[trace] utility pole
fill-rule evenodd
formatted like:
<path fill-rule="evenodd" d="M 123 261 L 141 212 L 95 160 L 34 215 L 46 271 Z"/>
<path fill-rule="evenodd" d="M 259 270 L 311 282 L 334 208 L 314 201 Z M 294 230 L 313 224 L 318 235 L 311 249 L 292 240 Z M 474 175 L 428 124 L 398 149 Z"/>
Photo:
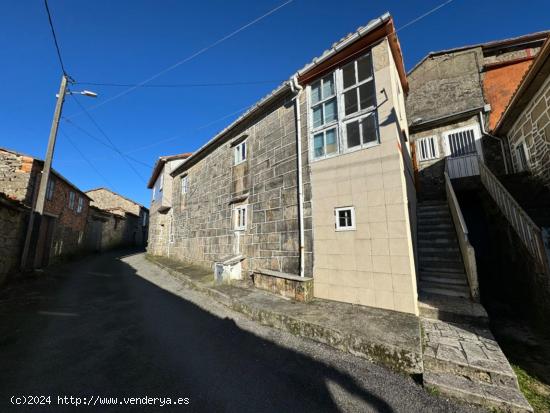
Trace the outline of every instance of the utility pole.
<path fill-rule="evenodd" d="M 53 156 L 57 135 L 58 127 L 68 83 L 66 75 L 63 75 L 61 81 L 59 92 L 57 96 L 57 101 L 56 105 L 50 133 L 46 155 L 42 172 L 37 200 L 34 211 L 40 215 L 43 214 L 47 188 L 48 183 L 51 171 L 51 167 Z"/>
<path fill-rule="evenodd" d="M 46 156 L 41 174 L 41 178 L 35 180 L 34 187 L 34 194 L 32 202 L 32 207 L 30 212 L 20 266 L 22 270 L 26 270 L 28 266 L 28 258 L 31 238 L 34 225 L 35 215 L 39 215 L 39 222 L 40 228 L 43 224 L 42 215 L 43 214 L 48 182 L 50 175 L 59 122 L 66 92 L 68 80 L 65 74 L 62 77 L 59 91 L 49 138 Z M 36 188 L 39 181 L 39 188 L 37 195 Z"/>

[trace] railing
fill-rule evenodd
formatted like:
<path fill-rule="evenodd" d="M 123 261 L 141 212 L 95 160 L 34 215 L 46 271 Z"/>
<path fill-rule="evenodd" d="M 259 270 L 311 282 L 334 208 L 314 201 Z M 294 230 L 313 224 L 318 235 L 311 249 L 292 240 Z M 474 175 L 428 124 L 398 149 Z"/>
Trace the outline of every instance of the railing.
<path fill-rule="evenodd" d="M 542 272 L 550 273 L 550 268 L 545 248 L 541 230 L 534 222 L 484 163 L 480 158 L 479 165 L 481 181 L 499 208 L 516 232 L 529 252 L 536 261 Z"/>
<path fill-rule="evenodd" d="M 479 302 L 479 287 L 475 251 L 468 238 L 468 231 L 466 223 L 463 216 L 447 170 L 444 173 L 445 181 L 445 185 L 447 200 L 456 231 L 460 249 L 470 289 L 470 295 L 474 301 Z"/>

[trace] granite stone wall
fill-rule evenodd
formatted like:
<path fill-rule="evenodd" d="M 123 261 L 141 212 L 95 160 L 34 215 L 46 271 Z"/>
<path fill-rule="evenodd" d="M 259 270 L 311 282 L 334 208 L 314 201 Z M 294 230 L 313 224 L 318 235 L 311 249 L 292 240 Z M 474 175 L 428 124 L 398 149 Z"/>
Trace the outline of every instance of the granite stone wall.
<path fill-rule="evenodd" d="M 25 209 L 13 206 L 0 202 L 0 228 L 3 228 L 0 232 L 0 285 L 4 282 L 8 275 L 18 271 L 21 257 L 28 213 Z"/>
<path fill-rule="evenodd" d="M 297 168 L 295 115 L 294 105 L 289 94 L 263 111 L 260 115 L 223 137 L 218 145 L 203 157 L 186 162 L 186 169 L 176 173 L 172 202 L 173 226 L 173 242 L 170 246 L 170 257 L 201 264 L 209 269 L 216 262 L 233 255 L 244 254 L 243 270 L 267 269 L 295 274 L 299 273 L 299 238 Z M 305 274 L 312 275 L 311 214 L 311 193 L 307 152 L 307 137 L 305 121 L 302 125 L 303 173 L 305 206 L 304 210 L 306 257 Z M 236 231 L 234 223 L 234 208 L 239 205 L 247 205 L 248 226 L 244 231 Z M 234 167 L 234 142 L 246 136 L 248 160 Z M 181 178 L 185 174 L 189 180 L 189 192 L 181 195 Z M 302 115 L 305 120 L 305 105 L 301 105 Z M 302 104 L 306 98 L 302 93 Z"/>

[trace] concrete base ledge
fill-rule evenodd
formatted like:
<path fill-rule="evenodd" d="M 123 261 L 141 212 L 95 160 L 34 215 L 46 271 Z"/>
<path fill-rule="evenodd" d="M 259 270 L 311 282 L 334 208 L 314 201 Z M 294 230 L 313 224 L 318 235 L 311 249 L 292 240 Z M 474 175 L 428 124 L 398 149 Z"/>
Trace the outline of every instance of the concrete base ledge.
<path fill-rule="evenodd" d="M 419 319 L 413 315 L 337 302 L 316 299 L 308 303 L 293 302 L 284 298 L 253 289 L 241 288 L 231 285 L 213 286 L 187 276 L 183 273 L 172 268 L 166 259 L 146 255 L 146 258 L 175 276 L 187 287 L 207 294 L 220 303 L 263 325 L 286 331 L 296 336 L 307 338 L 386 366 L 394 370 L 408 374 L 421 374 L 423 370 Z"/>
<path fill-rule="evenodd" d="M 275 294 L 301 302 L 307 302 L 313 299 L 313 278 L 309 277 L 301 277 L 297 275 L 264 269 L 253 271 L 253 281 L 256 288 L 268 291 Z"/>

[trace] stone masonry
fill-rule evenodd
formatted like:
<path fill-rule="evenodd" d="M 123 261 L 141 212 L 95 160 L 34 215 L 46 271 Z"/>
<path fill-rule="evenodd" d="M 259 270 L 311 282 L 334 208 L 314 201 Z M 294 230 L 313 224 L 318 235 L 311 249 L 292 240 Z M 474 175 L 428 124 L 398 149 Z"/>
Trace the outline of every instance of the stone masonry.
<path fill-rule="evenodd" d="M 0 195 L 0 227 L 2 230 L 0 233 L 0 286 L 8 274 L 14 273 L 19 270 L 20 259 L 22 251 L 23 242 L 23 235 L 26 228 L 26 223 L 29 211 L 24 205 L 18 202 L 8 199 L 4 196 Z"/>
<path fill-rule="evenodd" d="M 231 133 L 205 157 L 188 164 L 178 170 L 172 199 L 174 227 L 173 243 L 170 247 L 170 255 L 182 260 L 195 262 L 212 269 L 213 263 L 232 255 L 241 254 L 248 258 L 243 262 L 243 270 L 266 269 L 296 274 L 299 270 L 299 250 L 296 137 L 294 107 L 289 94 L 273 104 L 258 116 Z M 312 268 L 311 237 L 311 212 L 307 149 L 303 151 L 304 210 L 306 250 L 305 274 L 311 276 Z M 238 236 L 234 230 L 232 209 L 239 204 L 248 204 L 248 225 L 246 230 Z M 234 148 L 231 143 L 246 136 L 247 148 L 247 160 L 241 164 L 233 166 Z M 189 190 L 187 194 L 181 194 L 181 179 L 185 174 L 189 179 Z M 303 148 L 307 148 L 307 135 L 303 124 Z"/>

